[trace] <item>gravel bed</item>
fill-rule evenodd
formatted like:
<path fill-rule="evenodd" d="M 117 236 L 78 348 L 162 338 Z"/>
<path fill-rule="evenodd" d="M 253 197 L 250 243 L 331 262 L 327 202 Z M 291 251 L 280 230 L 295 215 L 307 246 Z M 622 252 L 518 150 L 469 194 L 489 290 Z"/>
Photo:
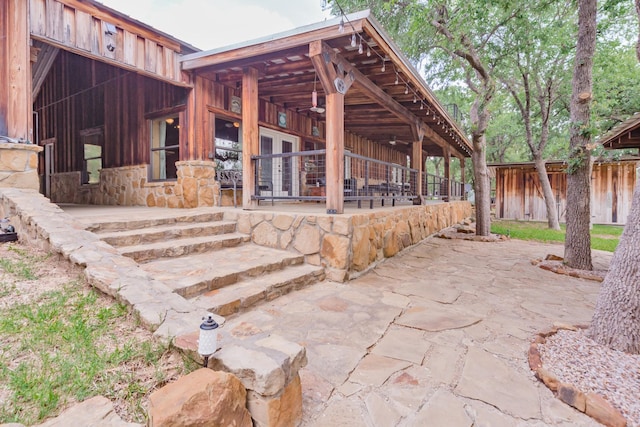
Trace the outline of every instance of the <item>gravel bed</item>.
<path fill-rule="evenodd" d="M 575 332 L 566 330 L 559 330 L 556 334 L 547 338 L 545 344 L 538 345 L 543 367 L 556 376 L 563 383 L 571 384 L 584 393 L 591 392 L 597 393 L 604 397 L 616 407 L 628 421 L 628 427 L 640 427 L 640 355 L 635 355 L 613 350 L 598 344 L 586 336 L 585 331 L 581 330 Z"/>

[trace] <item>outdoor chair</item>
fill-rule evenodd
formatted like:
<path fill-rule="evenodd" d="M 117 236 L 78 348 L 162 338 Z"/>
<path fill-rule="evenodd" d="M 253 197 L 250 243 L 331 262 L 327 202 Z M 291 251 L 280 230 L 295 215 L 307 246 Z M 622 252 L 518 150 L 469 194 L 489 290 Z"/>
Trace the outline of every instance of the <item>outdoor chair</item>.
<path fill-rule="evenodd" d="M 242 189 L 242 170 L 228 169 L 230 170 L 217 170 L 217 180 L 219 184 L 219 207 L 222 203 L 222 192 L 228 190 L 233 190 L 233 200 L 234 208 L 238 207 L 237 206 L 237 192 L 238 188 Z"/>

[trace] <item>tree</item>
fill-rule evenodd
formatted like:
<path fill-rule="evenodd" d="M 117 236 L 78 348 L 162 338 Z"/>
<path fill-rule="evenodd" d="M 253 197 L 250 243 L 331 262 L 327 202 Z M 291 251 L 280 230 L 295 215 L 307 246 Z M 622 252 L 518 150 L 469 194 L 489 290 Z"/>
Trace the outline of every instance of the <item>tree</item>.
<path fill-rule="evenodd" d="M 570 150 L 567 171 L 566 234 L 565 240 L 564 261 L 568 266 L 579 269 L 592 270 L 592 264 L 590 242 L 590 205 L 591 149 L 590 108 L 592 97 L 592 78 L 593 60 L 596 44 L 596 22 L 597 0 L 578 0 L 578 35 L 572 83 L 572 92 L 570 104 Z"/>
<path fill-rule="evenodd" d="M 560 230 L 556 202 L 547 173 L 544 152 L 548 142 L 553 116 L 562 94 L 561 89 L 566 76 L 566 66 L 572 56 L 571 39 L 575 23 L 574 18 L 574 8 L 571 2 L 543 2 L 532 6 L 516 17 L 510 26 L 507 41 L 511 46 L 507 62 L 498 73 L 500 80 L 511 95 L 522 118 L 525 139 L 537 172 L 546 207 L 549 228 Z"/>
<path fill-rule="evenodd" d="M 631 210 L 622 236 L 613 257 L 609 271 L 601 287 L 589 332 L 590 337 L 599 343 L 620 351 L 636 354 L 640 354 L 640 182 L 640 175 L 636 183 Z M 636 50 L 637 58 L 640 62 L 640 30 Z M 636 10 L 640 23 L 640 0 L 635 0 Z"/>
<path fill-rule="evenodd" d="M 504 28 L 519 12 L 523 3 L 509 0 L 493 1 L 393 0 L 383 2 L 377 1 L 345 0 L 343 6 L 351 10 L 369 7 L 396 38 L 402 47 L 417 64 L 428 56 L 430 66 L 460 75 L 474 96 L 469 115 L 473 152 L 472 157 L 473 163 L 476 210 L 476 235 L 486 235 L 490 234 L 490 179 L 486 162 L 486 133 L 491 117 L 490 106 L 496 92 L 496 84 L 493 71 L 504 56 Z"/>

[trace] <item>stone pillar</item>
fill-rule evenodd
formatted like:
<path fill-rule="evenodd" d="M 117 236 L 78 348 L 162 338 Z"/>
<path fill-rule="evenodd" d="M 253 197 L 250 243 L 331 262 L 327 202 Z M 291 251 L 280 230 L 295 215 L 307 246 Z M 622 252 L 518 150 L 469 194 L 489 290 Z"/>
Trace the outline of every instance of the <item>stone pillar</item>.
<path fill-rule="evenodd" d="M 0 187 L 7 188 L 14 188 L 31 189 L 39 191 L 40 185 L 37 168 L 38 164 L 38 153 L 43 152 L 43 147 L 30 144 L 8 143 L 0 143 Z"/>

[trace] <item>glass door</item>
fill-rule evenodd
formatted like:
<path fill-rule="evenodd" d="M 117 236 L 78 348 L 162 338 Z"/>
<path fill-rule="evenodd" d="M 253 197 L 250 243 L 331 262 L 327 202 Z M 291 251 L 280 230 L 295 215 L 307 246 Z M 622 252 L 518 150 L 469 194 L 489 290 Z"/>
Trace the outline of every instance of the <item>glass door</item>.
<path fill-rule="evenodd" d="M 298 170 L 297 163 L 291 154 L 299 150 L 299 139 L 290 135 L 267 129 L 261 127 L 260 134 L 260 155 L 274 155 L 274 157 L 262 159 L 259 172 L 259 186 L 261 195 L 271 195 L 269 191 L 273 191 L 273 196 L 279 197 L 298 196 Z"/>

